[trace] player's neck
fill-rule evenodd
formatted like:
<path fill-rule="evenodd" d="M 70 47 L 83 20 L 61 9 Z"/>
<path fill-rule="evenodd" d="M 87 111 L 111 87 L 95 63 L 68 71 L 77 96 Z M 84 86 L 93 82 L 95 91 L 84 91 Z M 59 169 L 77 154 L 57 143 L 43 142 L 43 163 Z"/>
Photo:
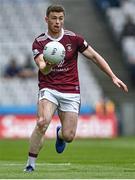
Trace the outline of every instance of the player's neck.
<path fill-rule="evenodd" d="M 61 40 L 64 34 L 64 29 L 61 29 L 61 32 L 57 33 L 55 33 L 51 31 L 47 30 L 49 31 L 46 31 L 46 34 L 49 39 L 54 40 L 58 40 L 59 42 L 60 38 Z"/>
<path fill-rule="evenodd" d="M 56 33 L 52 32 L 53 31 L 48 30 L 48 32 L 47 32 L 49 36 L 53 38 L 54 39 L 58 39 L 62 34 L 62 29 L 60 32 Z"/>

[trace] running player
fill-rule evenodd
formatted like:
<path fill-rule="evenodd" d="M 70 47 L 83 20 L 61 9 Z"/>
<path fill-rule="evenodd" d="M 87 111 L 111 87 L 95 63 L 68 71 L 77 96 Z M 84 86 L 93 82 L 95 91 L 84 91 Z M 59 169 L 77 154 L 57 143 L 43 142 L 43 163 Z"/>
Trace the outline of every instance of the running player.
<path fill-rule="evenodd" d="M 27 164 L 25 170 L 26 172 L 30 172 L 34 171 L 35 167 L 35 162 L 41 148 L 43 144 L 44 138 L 45 133 L 56 110 L 58 110 L 58 114 L 61 122 L 61 126 L 56 128 L 56 142 L 55 146 L 58 153 L 62 153 L 64 151 L 67 142 L 71 142 L 74 138 L 76 133 L 78 114 L 80 105 L 80 91 L 77 66 L 78 53 L 81 53 L 90 60 L 97 64 L 100 68 L 103 71 L 109 76 L 111 80 L 118 88 L 122 88 L 126 93 L 128 90 L 127 86 L 114 74 L 104 58 L 100 55 L 85 41 L 83 37 L 63 28 L 64 27 L 65 9 L 60 5 L 52 5 L 47 8 L 45 20 L 48 26 L 47 31 L 36 38 L 33 44 L 33 51 L 34 59 L 39 69 L 38 77 L 39 81 L 39 89 L 38 108 L 38 112 L 37 123 L 35 129 L 34 129 L 30 139 L 30 145 Z M 64 60 L 58 65 L 54 67 L 47 63 L 43 58 L 43 50 L 45 45 L 51 41 L 58 41 L 63 44 L 66 50 L 66 56 Z M 50 68 L 51 72 L 48 74 L 44 73 L 45 68 Z"/>

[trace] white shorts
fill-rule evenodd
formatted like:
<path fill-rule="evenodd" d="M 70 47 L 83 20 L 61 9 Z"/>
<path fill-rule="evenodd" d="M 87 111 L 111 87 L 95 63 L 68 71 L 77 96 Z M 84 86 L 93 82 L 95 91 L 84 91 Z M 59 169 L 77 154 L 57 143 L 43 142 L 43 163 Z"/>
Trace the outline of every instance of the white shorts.
<path fill-rule="evenodd" d="M 57 108 L 62 111 L 67 111 L 79 113 L 80 107 L 80 94 L 68 93 L 62 93 L 56 90 L 53 90 L 48 88 L 44 88 L 40 90 L 39 91 L 39 95 L 38 97 L 39 101 L 43 99 L 46 99 L 52 102 L 57 105 Z"/>

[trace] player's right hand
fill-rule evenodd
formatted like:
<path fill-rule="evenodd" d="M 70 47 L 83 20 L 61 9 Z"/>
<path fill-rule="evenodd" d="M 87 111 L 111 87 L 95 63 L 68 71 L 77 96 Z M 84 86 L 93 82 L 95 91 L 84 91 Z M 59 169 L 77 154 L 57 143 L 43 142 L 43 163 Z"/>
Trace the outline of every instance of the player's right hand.
<path fill-rule="evenodd" d="M 55 65 L 50 63 L 43 58 L 43 54 L 40 55 L 35 59 L 39 69 L 44 75 L 46 75 L 50 73 L 52 69 L 52 67 L 56 66 Z"/>
<path fill-rule="evenodd" d="M 39 68 L 42 72 L 43 68 L 44 70 L 45 68 L 47 65 L 48 64 L 44 61 L 40 61 L 39 64 Z"/>
<path fill-rule="evenodd" d="M 52 65 L 44 61 L 45 62 L 40 62 L 39 66 L 39 70 L 45 75 L 49 74 L 50 73 L 52 69 Z"/>

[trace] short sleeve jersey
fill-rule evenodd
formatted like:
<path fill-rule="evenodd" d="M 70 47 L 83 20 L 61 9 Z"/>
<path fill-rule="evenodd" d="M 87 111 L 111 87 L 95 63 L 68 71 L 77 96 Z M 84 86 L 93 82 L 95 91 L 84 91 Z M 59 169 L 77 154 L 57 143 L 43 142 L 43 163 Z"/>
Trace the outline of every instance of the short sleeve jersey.
<path fill-rule="evenodd" d="M 62 29 L 62 36 L 55 40 L 59 41 L 65 47 L 66 53 L 64 60 L 60 62 L 57 66 L 55 66 L 49 74 L 45 75 L 41 72 L 39 70 L 38 75 L 39 85 L 39 89 L 48 88 L 56 90 L 60 92 L 67 93 L 80 93 L 80 87 L 79 82 L 77 62 L 78 56 L 78 52 L 82 53 L 83 51 L 87 49 L 88 45 L 87 43 L 81 36 L 74 33 L 70 31 Z M 53 40 L 47 33 L 43 33 L 35 39 L 35 40 L 32 47 L 34 59 L 38 56 L 38 55 L 43 53 L 44 46 L 49 42 Z"/>

